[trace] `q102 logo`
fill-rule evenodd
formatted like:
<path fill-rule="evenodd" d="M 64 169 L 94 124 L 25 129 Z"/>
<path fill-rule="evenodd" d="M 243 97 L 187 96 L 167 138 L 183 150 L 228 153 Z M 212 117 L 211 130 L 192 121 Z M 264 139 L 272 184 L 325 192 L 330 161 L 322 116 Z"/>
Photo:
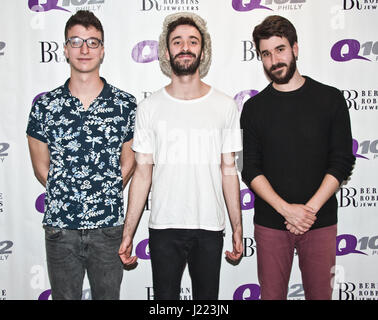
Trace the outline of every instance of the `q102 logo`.
<path fill-rule="evenodd" d="M 259 9 L 274 10 L 270 8 L 265 5 L 272 5 L 274 4 L 282 6 L 287 5 L 294 5 L 294 7 L 297 3 L 300 7 L 304 2 L 305 4 L 306 0 L 250 0 L 249 2 L 245 0 L 232 0 L 232 6 L 234 10 L 241 12 L 251 11 L 252 10 Z"/>
<path fill-rule="evenodd" d="M 71 11 L 67 9 L 67 7 L 74 6 L 82 6 L 86 5 L 90 6 L 99 5 L 103 4 L 105 0 L 62 0 L 60 6 L 58 5 L 59 1 L 60 0 L 47 0 L 43 1 L 37 0 L 28 0 L 28 5 L 29 9 L 35 12 L 44 12 L 53 10 L 57 10 L 69 12 Z M 91 8 L 93 12 L 94 7 L 91 7 Z M 45 3 L 40 3 L 43 2 Z"/>
<path fill-rule="evenodd" d="M 238 287 L 235 291 L 233 296 L 233 300 L 260 300 L 261 288 L 258 284 L 254 284 L 253 283 L 249 284 L 245 284 Z M 304 292 L 303 285 L 298 283 L 299 284 L 294 284 L 290 286 L 289 285 L 287 298 L 290 300 L 303 300 L 304 298 Z"/>
<path fill-rule="evenodd" d="M 375 60 L 378 61 L 378 41 L 367 41 L 361 45 L 359 41 L 354 39 L 344 39 L 335 43 L 332 48 L 330 53 L 331 57 L 334 61 L 341 62 L 345 62 L 353 60 L 358 60 L 373 61 L 370 59 L 366 56 L 376 55 Z"/>
<path fill-rule="evenodd" d="M 6 43 L 1 41 L 0 42 L 0 58 L 2 55 L 3 57 L 5 53 L 4 52 L 5 46 L 6 48 Z"/>
<path fill-rule="evenodd" d="M 336 256 L 343 256 L 351 254 L 369 255 L 363 251 L 369 250 L 367 249 L 372 250 L 372 255 L 378 255 L 378 236 L 369 237 L 365 236 L 359 239 L 355 236 L 351 234 L 344 234 L 336 236 Z"/>
<path fill-rule="evenodd" d="M 49 289 L 44 291 L 39 295 L 38 300 L 42 301 L 45 300 L 51 300 L 51 289 Z M 81 300 L 92 300 L 91 291 L 90 289 L 84 289 L 82 292 L 82 296 Z"/>
<path fill-rule="evenodd" d="M 378 139 L 373 141 L 369 140 L 364 140 L 366 141 L 359 142 L 355 139 L 353 139 L 353 153 L 356 158 L 359 158 L 368 160 L 370 159 L 364 155 L 366 155 L 370 153 L 372 153 L 374 159 L 378 158 Z"/>

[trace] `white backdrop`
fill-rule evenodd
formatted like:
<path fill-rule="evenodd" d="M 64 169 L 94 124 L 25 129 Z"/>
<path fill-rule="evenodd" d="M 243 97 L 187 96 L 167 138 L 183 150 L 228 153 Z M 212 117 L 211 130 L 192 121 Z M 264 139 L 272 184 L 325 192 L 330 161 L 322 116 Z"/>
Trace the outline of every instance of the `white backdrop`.
<path fill-rule="evenodd" d="M 101 0 L 25 0 L 9 1 L 1 0 L 0 24 L 0 300 L 25 299 L 29 300 L 50 299 L 42 224 L 43 198 L 44 190 L 34 177 L 27 146 L 25 131 L 32 102 L 36 96 L 59 86 L 69 77 L 69 68 L 63 56 L 64 28 L 67 19 L 79 9 L 91 9 L 102 21 L 105 31 L 105 59 L 100 73 L 108 82 L 136 96 L 138 102 L 152 92 L 169 83 L 169 79 L 161 73 L 157 59 L 157 42 L 165 15 L 179 11 L 192 11 L 206 18 L 213 45 L 213 59 L 210 71 L 204 81 L 238 100 L 241 110 L 243 102 L 268 84 L 251 42 L 252 29 L 268 15 L 277 14 L 287 17 L 297 28 L 299 43 L 299 72 L 342 90 L 349 105 L 357 159 L 351 180 L 338 191 L 339 217 L 336 280 L 333 298 L 337 300 L 378 299 L 378 218 L 377 213 L 378 191 L 378 83 L 377 79 L 378 63 L 378 0 Z M 230 300 L 235 299 L 253 300 L 260 298 L 256 269 L 256 255 L 253 234 L 253 195 L 242 182 L 241 187 L 241 202 L 243 210 L 244 242 L 244 256 L 239 265 L 233 266 L 223 259 L 221 272 L 220 299 Z M 134 247 L 140 259 L 136 269 L 125 271 L 121 294 L 122 299 L 152 299 L 153 295 L 148 246 L 147 222 L 149 217 L 148 204 L 136 234 Z M 304 295 L 296 257 L 289 286 L 289 299 L 303 299 Z M 182 283 L 182 299 L 191 299 L 190 280 L 186 269 Z M 231 249 L 230 225 L 227 224 L 224 250 Z M 87 278 L 84 284 L 83 299 L 91 299 Z"/>

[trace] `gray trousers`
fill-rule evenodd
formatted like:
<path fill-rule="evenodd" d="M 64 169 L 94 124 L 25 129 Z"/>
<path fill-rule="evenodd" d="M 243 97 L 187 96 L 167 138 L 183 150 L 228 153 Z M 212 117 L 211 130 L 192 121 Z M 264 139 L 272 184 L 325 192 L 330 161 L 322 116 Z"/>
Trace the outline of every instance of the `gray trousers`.
<path fill-rule="evenodd" d="M 123 266 L 118 254 L 119 247 L 122 239 L 123 226 L 104 228 L 89 230 L 72 230 L 62 229 L 44 226 L 45 232 L 46 255 L 47 259 L 48 273 L 51 286 L 52 300 L 80 300 L 82 296 L 82 289 L 85 273 L 86 271 L 91 289 L 91 296 L 93 300 L 119 300 L 120 296 L 120 290 L 123 274 Z"/>

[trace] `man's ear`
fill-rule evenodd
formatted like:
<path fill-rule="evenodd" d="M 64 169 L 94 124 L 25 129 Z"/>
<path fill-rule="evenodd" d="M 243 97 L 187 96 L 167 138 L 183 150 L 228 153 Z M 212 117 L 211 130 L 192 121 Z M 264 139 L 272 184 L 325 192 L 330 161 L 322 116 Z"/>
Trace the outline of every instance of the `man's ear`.
<path fill-rule="evenodd" d="M 293 52 L 296 59 L 297 60 L 298 60 L 298 56 L 299 50 L 297 42 L 294 43 L 292 49 L 293 47 Z"/>

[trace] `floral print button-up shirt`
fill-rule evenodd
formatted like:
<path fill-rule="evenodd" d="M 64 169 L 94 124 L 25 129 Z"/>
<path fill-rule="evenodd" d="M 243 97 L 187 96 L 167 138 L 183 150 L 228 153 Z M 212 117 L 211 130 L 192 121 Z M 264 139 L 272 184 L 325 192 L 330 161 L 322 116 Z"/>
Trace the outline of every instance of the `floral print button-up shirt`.
<path fill-rule="evenodd" d="M 80 100 L 72 96 L 68 88 L 69 78 L 64 85 L 40 97 L 33 105 L 30 113 L 27 130 L 28 135 L 41 141 L 47 143 L 50 155 L 50 166 L 46 186 L 45 209 L 43 224 L 49 226 L 67 229 L 92 229 L 104 227 L 113 227 L 123 224 L 124 217 L 122 181 L 120 162 L 120 157 L 122 145 L 133 137 L 135 117 L 136 101 L 133 96 L 114 87 L 101 78 L 104 83 L 103 89 L 99 96 L 93 101 L 86 111 Z"/>

